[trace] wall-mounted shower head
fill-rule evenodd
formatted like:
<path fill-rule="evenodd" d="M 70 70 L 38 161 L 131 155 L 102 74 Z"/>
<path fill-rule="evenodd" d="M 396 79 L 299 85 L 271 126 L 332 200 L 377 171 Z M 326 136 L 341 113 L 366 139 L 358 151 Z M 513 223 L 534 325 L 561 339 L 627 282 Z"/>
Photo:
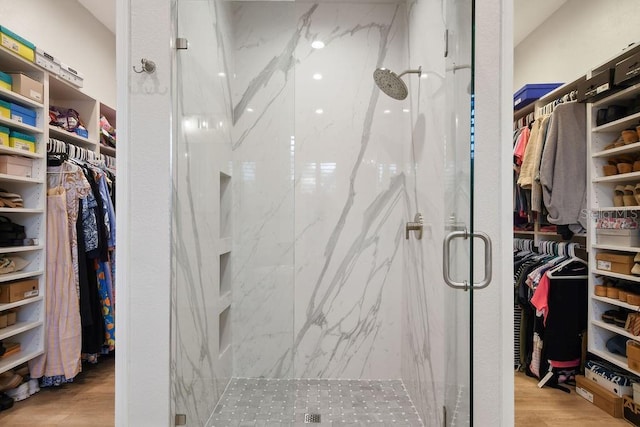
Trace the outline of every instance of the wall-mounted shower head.
<path fill-rule="evenodd" d="M 401 78 L 405 74 L 410 74 L 412 73 L 421 74 L 421 66 L 416 70 L 408 70 L 403 72 L 399 75 L 397 75 L 391 70 L 383 68 L 376 69 L 373 74 L 374 80 L 377 86 L 387 95 L 395 99 L 402 100 L 406 98 L 408 94 L 407 86 Z"/>

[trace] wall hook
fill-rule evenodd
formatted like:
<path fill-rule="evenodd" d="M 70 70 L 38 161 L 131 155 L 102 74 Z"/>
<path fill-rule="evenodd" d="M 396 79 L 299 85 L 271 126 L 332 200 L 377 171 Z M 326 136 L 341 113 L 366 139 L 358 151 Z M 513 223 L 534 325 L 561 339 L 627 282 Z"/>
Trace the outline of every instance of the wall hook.
<path fill-rule="evenodd" d="M 136 66 L 133 66 L 133 70 L 137 73 L 141 73 L 145 72 L 149 74 L 151 74 L 155 72 L 156 66 L 154 62 L 153 61 L 142 58 L 141 61 L 141 68 L 140 70 L 136 69 Z"/>

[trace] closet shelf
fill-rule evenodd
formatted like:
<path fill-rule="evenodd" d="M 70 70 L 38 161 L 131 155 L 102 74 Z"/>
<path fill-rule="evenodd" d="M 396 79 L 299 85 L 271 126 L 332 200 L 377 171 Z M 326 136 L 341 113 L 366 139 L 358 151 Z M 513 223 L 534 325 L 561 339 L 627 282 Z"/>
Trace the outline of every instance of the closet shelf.
<path fill-rule="evenodd" d="M 630 333 L 623 328 L 598 320 L 592 320 L 592 324 L 601 328 L 606 329 L 610 331 L 636 341 L 640 341 L 640 336 L 636 336 Z"/>
<path fill-rule="evenodd" d="M 2 207 L 4 208 L 0 208 L 0 213 L 24 213 L 39 214 L 44 213 L 44 209 L 42 208 L 37 209 L 21 208 L 6 208 Z"/>
<path fill-rule="evenodd" d="M 0 275 L 0 282 L 4 282 L 14 280 L 27 278 L 34 277 L 40 275 L 44 273 L 44 271 L 40 270 L 38 271 L 24 271 L 13 273 L 4 274 Z M 0 303 L 0 310 L 3 305 Z"/>
<path fill-rule="evenodd" d="M 58 127 L 49 125 L 49 136 L 67 142 L 95 151 L 97 144 L 97 142 L 87 138 L 82 137 L 74 133 L 69 132 Z"/>
<path fill-rule="evenodd" d="M 605 303 L 625 308 L 634 311 L 640 311 L 640 306 L 637 306 L 629 304 L 625 302 L 619 301 L 621 300 L 611 298 L 598 296 L 596 295 L 592 295 L 591 298 Z"/>
<path fill-rule="evenodd" d="M 0 125 L 6 126 L 33 134 L 40 134 L 44 133 L 42 129 L 29 125 L 19 122 L 15 120 L 9 119 L 3 116 L 0 116 Z"/>
<path fill-rule="evenodd" d="M 629 100 L 634 98 L 636 94 L 640 92 L 640 83 L 629 87 L 625 89 L 610 96 L 593 103 L 591 108 L 596 108 L 602 105 L 610 105 L 613 101 L 624 100 Z"/>
<path fill-rule="evenodd" d="M 636 276 L 625 275 L 617 273 L 602 270 L 594 269 L 593 268 L 592 273 L 595 274 L 610 277 L 621 279 L 634 282 L 639 282 L 640 284 L 640 277 Z"/>
<path fill-rule="evenodd" d="M 40 109 L 44 108 L 44 105 L 24 96 L 0 86 L 0 98 L 14 102 L 24 106 Z"/>
<path fill-rule="evenodd" d="M 640 151 L 640 142 L 636 142 L 622 146 L 593 153 L 592 157 L 596 158 L 603 157 L 607 157 L 627 153 Z"/>
<path fill-rule="evenodd" d="M 100 153 L 111 157 L 116 157 L 116 149 L 111 147 L 106 146 L 101 144 L 100 147 Z"/>
<path fill-rule="evenodd" d="M 592 132 L 596 133 L 613 132 L 619 132 L 628 128 L 630 125 L 635 124 L 640 121 L 640 112 L 632 115 L 627 116 L 615 121 L 599 126 L 592 128 Z"/>
<path fill-rule="evenodd" d="M 640 210 L 640 206 L 630 206 L 628 207 L 595 207 L 590 210 L 593 212 L 623 212 L 634 211 L 638 211 Z"/>
<path fill-rule="evenodd" d="M 25 157 L 34 158 L 43 158 L 44 156 L 45 155 L 39 153 L 35 153 L 23 150 L 10 147 L 4 145 L 0 145 L 0 154 L 6 154 L 17 155 Z"/>
<path fill-rule="evenodd" d="M 12 303 L 10 303 L 0 304 L 0 312 L 2 311 L 11 309 L 23 306 L 29 304 L 41 301 L 44 299 L 44 295 L 38 295 L 40 296 L 25 299 Z"/>
<path fill-rule="evenodd" d="M 0 358 L 0 372 L 6 371 L 22 364 L 44 353 L 44 350 L 39 350 L 26 352 L 23 350 L 15 354 L 8 356 Z"/>
<path fill-rule="evenodd" d="M 3 340 L 15 335 L 19 334 L 43 325 L 45 323 L 42 321 L 37 321 L 35 322 L 17 322 L 16 324 L 0 329 L 0 340 Z"/>
<path fill-rule="evenodd" d="M 593 244 L 592 247 L 596 249 L 610 250 L 626 252 L 640 252 L 640 247 L 633 247 L 623 246 L 609 245 L 597 244 Z"/>
<path fill-rule="evenodd" d="M 0 181 L 11 182 L 37 183 L 41 184 L 45 181 L 39 178 L 30 178 L 22 177 L 14 175 L 4 174 L 0 173 Z"/>
<path fill-rule="evenodd" d="M 633 370 L 628 367 L 627 358 L 618 354 L 611 353 L 607 351 L 603 351 L 594 349 L 589 350 L 589 352 L 593 354 L 611 362 L 624 369 L 636 375 L 640 376 L 640 372 Z"/>
<path fill-rule="evenodd" d="M 0 253 L 6 253 L 23 252 L 41 250 L 45 247 L 42 245 L 35 245 L 33 246 L 22 246 L 4 247 L 0 247 Z"/>
<path fill-rule="evenodd" d="M 594 183 L 601 183 L 605 182 L 609 183 L 622 182 L 627 182 L 640 180 L 640 172 L 632 172 L 630 173 L 595 178 L 591 180 Z M 640 209 L 640 206 L 638 206 L 637 209 Z"/>

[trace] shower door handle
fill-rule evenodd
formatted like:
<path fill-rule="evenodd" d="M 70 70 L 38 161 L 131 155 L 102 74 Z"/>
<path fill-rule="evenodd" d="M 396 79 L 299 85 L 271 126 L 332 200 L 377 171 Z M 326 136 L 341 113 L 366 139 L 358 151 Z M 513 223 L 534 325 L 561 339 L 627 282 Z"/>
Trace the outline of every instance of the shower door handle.
<path fill-rule="evenodd" d="M 480 232 L 469 233 L 465 230 L 463 231 L 453 231 L 446 236 L 443 242 L 443 277 L 447 285 L 454 289 L 461 289 L 466 290 L 470 289 L 479 290 L 487 287 L 491 281 L 492 277 L 492 245 L 490 237 L 486 233 Z M 453 239 L 460 238 L 467 239 L 468 237 L 481 239 L 484 243 L 485 247 L 485 261 L 484 265 L 485 275 L 482 281 L 469 285 L 468 281 L 458 282 L 454 281 L 450 275 L 450 244 Z"/>

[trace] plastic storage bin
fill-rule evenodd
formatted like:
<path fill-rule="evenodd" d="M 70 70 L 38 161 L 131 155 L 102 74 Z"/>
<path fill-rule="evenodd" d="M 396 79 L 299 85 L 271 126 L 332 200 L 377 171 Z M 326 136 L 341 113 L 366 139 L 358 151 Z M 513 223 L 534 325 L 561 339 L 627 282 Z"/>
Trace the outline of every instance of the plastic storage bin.
<path fill-rule="evenodd" d="M 11 114 L 11 119 L 27 125 L 36 126 L 36 111 L 13 103 L 10 104 Z"/>
<path fill-rule="evenodd" d="M 562 83 L 544 83 L 542 84 L 529 84 L 524 86 L 514 94 L 514 109 L 517 110 L 522 108 L 562 85 Z"/>
<path fill-rule="evenodd" d="M 0 26 L 0 41 L 2 46 L 10 50 L 28 60 L 33 62 L 35 58 L 35 45 L 11 31 L 4 26 Z"/>
<path fill-rule="evenodd" d="M 28 135 L 15 131 L 11 131 L 9 138 L 9 146 L 18 149 L 31 152 L 35 152 L 36 139 L 33 135 Z"/>
<path fill-rule="evenodd" d="M 6 127 L 2 126 L 0 126 L 0 144 L 4 146 L 10 146 L 9 141 L 10 129 Z"/>
<path fill-rule="evenodd" d="M 0 116 L 9 119 L 11 118 L 11 104 L 8 102 L 1 100 L 0 101 Z"/>
<path fill-rule="evenodd" d="M 12 90 L 12 77 L 6 73 L 0 72 L 0 87 L 1 87 L 8 90 Z"/>

